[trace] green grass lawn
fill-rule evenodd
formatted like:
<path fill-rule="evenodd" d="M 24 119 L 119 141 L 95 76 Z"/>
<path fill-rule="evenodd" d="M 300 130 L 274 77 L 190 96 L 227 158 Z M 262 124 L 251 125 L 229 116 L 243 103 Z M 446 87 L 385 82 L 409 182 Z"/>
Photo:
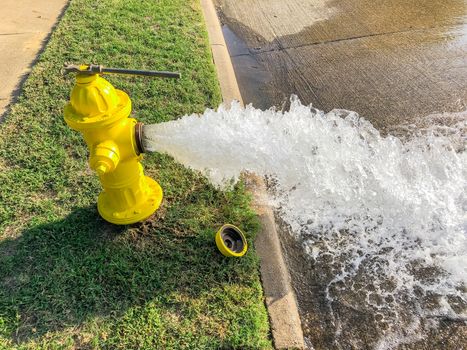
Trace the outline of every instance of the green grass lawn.
<path fill-rule="evenodd" d="M 135 118 L 147 123 L 161 122 L 217 105 L 221 99 L 198 1 L 192 0 L 73 0 L 24 86 L 21 96 L 0 126 L 0 348 L 69 349 L 76 348 L 137 349 L 271 348 L 269 329 L 258 272 L 258 259 L 252 248 L 243 259 L 229 259 L 222 257 L 215 247 L 214 232 L 225 222 L 237 224 L 245 230 L 251 243 L 257 227 L 256 219 L 249 207 L 249 198 L 241 184 L 229 191 L 216 190 L 201 174 L 185 169 L 168 156 L 156 154 L 147 155 L 144 162 L 146 173 L 156 179 L 164 189 L 165 199 L 156 216 L 142 224 L 120 227 L 105 223 L 97 214 L 96 201 L 100 188 L 98 179 L 88 168 L 86 147 L 80 135 L 67 127 L 61 113 L 73 85 L 73 75 L 63 77 L 60 70 L 64 62 L 101 64 L 119 67 L 181 71 L 184 77 L 179 81 L 133 77 L 108 76 L 109 81 L 129 94 L 133 102 Z"/>

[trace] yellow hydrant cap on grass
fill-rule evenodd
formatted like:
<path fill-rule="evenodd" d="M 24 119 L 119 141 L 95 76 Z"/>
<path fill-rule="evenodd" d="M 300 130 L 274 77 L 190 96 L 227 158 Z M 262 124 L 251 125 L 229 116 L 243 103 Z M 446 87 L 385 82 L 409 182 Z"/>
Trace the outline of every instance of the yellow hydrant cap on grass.
<path fill-rule="evenodd" d="M 219 230 L 216 234 L 215 240 L 217 246 L 219 250 L 224 256 L 231 257 L 241 257 L 246 253 L 247 249 L 247 242 L 244 233 L 237 227 L 233 225 L 229 224 L 224 224 Z"/>

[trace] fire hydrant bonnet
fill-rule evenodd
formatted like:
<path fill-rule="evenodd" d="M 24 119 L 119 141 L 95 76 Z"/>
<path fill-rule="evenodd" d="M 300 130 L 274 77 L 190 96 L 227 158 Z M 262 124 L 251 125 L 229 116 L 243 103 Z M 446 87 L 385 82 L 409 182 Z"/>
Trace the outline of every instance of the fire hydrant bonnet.
<path fill-rule="evenodd" d="M 131 112 L 131 101 L 126 93 L 120 90 L 115 89 L 108 81 L 95 74 L 96 75 L 77 74 L 76 79 L 76 83 L 71 93 L 70 101 L 65 107 L 64 114 L 65 120 L 70 127 L 76 130 L 80 130 L 84 127 L 89 128 L 98 128 L 114 122 L 115 121 L 129 116 Z"/>

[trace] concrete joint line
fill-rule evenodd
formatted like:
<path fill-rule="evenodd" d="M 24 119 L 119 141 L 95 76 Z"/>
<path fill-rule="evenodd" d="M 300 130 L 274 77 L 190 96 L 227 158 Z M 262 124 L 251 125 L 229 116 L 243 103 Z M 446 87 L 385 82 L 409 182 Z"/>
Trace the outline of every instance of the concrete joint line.
<path fill-rule="evenodd" d="M 0 33 L 0 36 L 8 36 L 21 35 L 35 33 L 33 32 L 14 32 L 12 33 Z"/>
<path fill-rule="evenodd" d="M 279 237 L 277 231 L 273 212 L 267 201 L 266 186 L 263 179 L 254 175 L 249 175 L 245 177 L 248 188 L 252 193 L 254 198 L 253 205 L 261 223 L 261 228 L 255 241 L 255 247 L 261 262 L 260 271 L 265 297 L 265 303 L 268 310 L 275 349 L 305 349 L 303 334 L 295 295 L 291 286 L 290 277 L 282 253 Z M 233 68 L 214 5 L 211 0 L 200 0 L 207 28 L 214 63 L 215 63 L 224 103 L 230 104 L 234 99 L 243 104 L 242 99 Z"/>

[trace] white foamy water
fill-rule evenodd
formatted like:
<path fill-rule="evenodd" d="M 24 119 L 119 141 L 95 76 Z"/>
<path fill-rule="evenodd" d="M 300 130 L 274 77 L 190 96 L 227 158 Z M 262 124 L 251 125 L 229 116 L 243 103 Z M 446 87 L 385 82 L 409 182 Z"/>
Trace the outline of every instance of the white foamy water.
<path fill-rule="evenodd" d="M 370 123 L 351 111 L 335 110 L 325 114 L 293 99 L 289 112 L 261 111 L 250 106 L 244 109 L 235 103 L 230 109 L 207 110 L 203 115 L 191 115 L 172 122 L 144 126 L 145 146 L 147 150 L 167 153 L 186 166 L 206 173 L 213 183 L 221 185 L 231 178 L 237 179 L 243 170 L 274 178 L 276 186 L 269 196 L 281 217 L 315 264 L 328 264 L 331 276 L 323 287 L 333 313 L 332 302 L 347 297 L 346 302 L 375 314 L 376 324 L 382 336 L 375 344 L 376 349 L 392 348 L 400 343 L 419 339 L 424 331 L 435 326 L 438 319 L 444 317 L 458 320 L 466 317 L 467 251 L 467 154 L 465 150 L 467 119 L 465 113 L 449 115 L 450 125 L 430 126 L 403 140 L 392 136 L 383 137 Z M 339 331 L 339 318 L 335 320 Z"/>

